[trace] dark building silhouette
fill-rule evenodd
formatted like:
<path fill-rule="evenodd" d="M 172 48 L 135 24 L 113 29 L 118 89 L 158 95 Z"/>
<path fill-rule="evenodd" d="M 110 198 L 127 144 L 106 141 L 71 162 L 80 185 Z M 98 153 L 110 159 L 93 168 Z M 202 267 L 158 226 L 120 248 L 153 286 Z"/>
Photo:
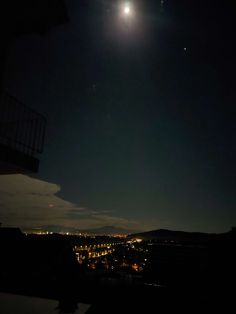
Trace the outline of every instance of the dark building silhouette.
<path fill-rule="evenodd" d="M 68 21 L 67 12 L 63 0 L 34 0 L 36 1 L 26 0 L 19 1 L 11 0 L 7 0 L 0 3 L 0 34 L 1 38 L 0 61 L 0 174 L 37 172 L 39 167 L 39 161 L 36 154 L 42 154 L 46 122 L 45 118 L 25 105 L 5 91 L 4 92 L 2 87 L 4 72 L 8 70 L 5 67 L 5 61 L 7 56 L 9 44 L 13 38 L 26 33 L 36 33 L 42 35 L 53 27 Z"/>
<path fill-rule="evenodd" d="M 0 34 L 1 38 L 0 61 L 0 174 L 26 173 L 37 172 L 39 168 L 39 161 L 38 156 L 43 150 L 46 120 L 43 116 L 13 96 L 3 88 L 4 75 L 7 71 L 6 62 L 10 43 L 15 38 L 25 34 L 33 33 L 42 36 L 52 28 L 58 25 L 68 22 L 67 11 L 63 0 L 24 0 L 20 1 L 10 0 L 5 0 L 0 2 Z M 50 298 L 59 299 L 61 308 L 66 308 L 67 305 L 76 308 L 76 302 L 73 295 L 77 271 L 77 261 L 70 243 L 60 236 L 40 237 L 26 236 L 17 228 L 0 228 L 0 290 L 2 291 L 26 295 L 32 295 Z"/>
<path fill-rule="evenodd" d="M 20 102 L 6 92 L 1 92 L 0 97 L 0 174 L 20 173 L 31 172 L 37 172 L 39 167 L 39 161 L 37 157 L 38 154 L 42 153 L 43 149 L 44 138 L 46 123 L 46 119 L 41 115 Z"/>
<path fill-rule="evenodd" d="M 23 0 L 19 1 L 13 0 L 3 0 L 0 4 L 0 23 L 1 45 L 0 55 L 1 59 L 0 68 L 0 82 L 2 81 L 2 77 L 4 69 L 4 62 L 7 55 L 8 49 L 8 45 L 12 38 L 27 33 L 34 33 L 43 34 L 48 31 L 53 27 L 67 22 L 68 18 L 66 8 L 63 0 Z"/>
<path fill-rule="evenodd" d="M 0 290 L 3 291 L 27 295 L 32 295 L 62 300 L 70 300 L 74 298 L 75 287 L 77 280 L 77 259 L 72 247 L 68 239 L 59 235 L 38 236 L 34 235 L 25 235 L 17 228 L 0 228 L 0 250 L 1 254 L 0 265 Z"/>

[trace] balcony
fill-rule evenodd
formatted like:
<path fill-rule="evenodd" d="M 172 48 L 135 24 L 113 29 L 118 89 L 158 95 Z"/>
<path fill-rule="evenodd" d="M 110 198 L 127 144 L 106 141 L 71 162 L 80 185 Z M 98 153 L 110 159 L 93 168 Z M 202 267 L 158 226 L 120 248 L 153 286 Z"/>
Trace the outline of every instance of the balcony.
<path fill-rule="evenodd" d="M 31 109 L 10 95 L 6 92 L 1 92 L 0 95 L 0 174 L 27 173 L 33 173 L 38 171 L 39 167 L 39 159 L 36 157 L 43 152 L 43 148 L 46 124 L 46 120 L 42 115 Z"/>

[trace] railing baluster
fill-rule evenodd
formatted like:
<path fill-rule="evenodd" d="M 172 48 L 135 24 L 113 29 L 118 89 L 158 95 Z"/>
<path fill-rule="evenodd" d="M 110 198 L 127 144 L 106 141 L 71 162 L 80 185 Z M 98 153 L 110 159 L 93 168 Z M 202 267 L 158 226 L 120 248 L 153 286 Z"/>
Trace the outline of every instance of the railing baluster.
<path fill-rule="evenodd" d="M 0 143 L 7 145 L 17 150 L 33 156 L 36 153 L 42 153 L 43 149 L 45 129 L 46 125 L 46 119 L 35 111 L 29 108 L 25 105 L 10 95 L 6 92 L 0 92 Z"/>

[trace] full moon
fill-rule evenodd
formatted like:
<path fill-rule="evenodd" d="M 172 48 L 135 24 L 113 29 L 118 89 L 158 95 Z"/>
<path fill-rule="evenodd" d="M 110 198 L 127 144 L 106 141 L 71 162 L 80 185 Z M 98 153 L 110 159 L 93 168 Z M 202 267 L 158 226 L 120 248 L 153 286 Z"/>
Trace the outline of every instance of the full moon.
<path fill-rule="evenodd" d="M 126 15 L 130 14 L 130 8 L 127 4 L 124 8 L 124 12 Z"/>

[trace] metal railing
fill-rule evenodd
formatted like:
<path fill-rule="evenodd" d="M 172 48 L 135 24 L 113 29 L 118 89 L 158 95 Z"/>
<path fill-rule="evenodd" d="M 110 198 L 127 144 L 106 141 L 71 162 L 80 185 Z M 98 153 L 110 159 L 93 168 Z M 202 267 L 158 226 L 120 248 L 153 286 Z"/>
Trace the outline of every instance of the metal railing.
<path fill-rule="evenodd" d="M 0 144 L 4 145 L 16 150 L 32 156 L 42 153 L 43 149 L 45 133 L 46 123 L 45 117 L 33 110 L 28 107 L 6 92 L 4 91 L 0 93 Z"/>

